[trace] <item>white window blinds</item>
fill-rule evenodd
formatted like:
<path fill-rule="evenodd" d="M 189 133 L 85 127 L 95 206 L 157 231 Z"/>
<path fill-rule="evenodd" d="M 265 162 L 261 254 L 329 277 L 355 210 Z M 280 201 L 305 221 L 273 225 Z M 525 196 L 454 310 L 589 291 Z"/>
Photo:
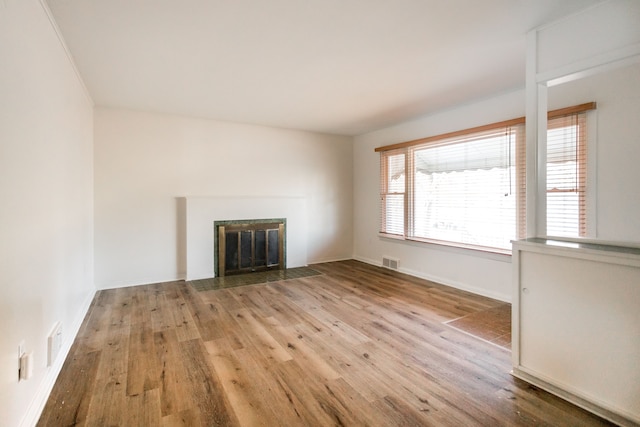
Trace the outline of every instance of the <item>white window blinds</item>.
<path fill-rule="evenodd" d="M 510 241 L 516 238 L 518 217 L 515 212 L 521 204 L 517 198 L 524 196 L 523 152 L 524 144 L 524 126 L 519 123 L 431 141 L 405 148 L 381 152 L 381 232 L 417 240 L 441 241 L 468 246 L 506 250 L 510 249 Z"/>
<path fill-rule="evenodd" d="M 522 133 L 524 128 L 520 125 L 501 128 L 410 148 L 409 155 L 413 157 L 412 182 L 411 212 L 412 224 L 408 234 L 415 238 L 453 242 L 469 245 L 502 249 L 509 249 L 512 241 L 516 236 L 517 177 L 516 166 L 516 144 L 518 140 L 518 132 Z"/>
<path fill-rule="evenodd" d="M 381 210 L 380 233 L 409 239 L 507 253 L 511 250 L 511 240 L 524 237 L 526 232 L 526 176 L 525 117 L 377 148 L 381 155 Z M 547 143 L 547 234 L 551 236 L 585 236 L 587 225 L 587 161 L 586 112 L 596 108 L 595 101 L 549 112 Z"/>
<path fill-rule="evenodd" d="M 547 236 L 577 237 L 586 235 L 586 161 L 587 157 L 586 142 L 586 113 L 583 112 L 549 120 L 547 136 Z"/>
<path fill-rule="evenodd" d="M 381 216 L 381 232 L 400 236 L 404 235 L 405 188 L 406 175 L 405 170 L 405 155 L 404 150 L 394 150 L 381 153 Z"/>

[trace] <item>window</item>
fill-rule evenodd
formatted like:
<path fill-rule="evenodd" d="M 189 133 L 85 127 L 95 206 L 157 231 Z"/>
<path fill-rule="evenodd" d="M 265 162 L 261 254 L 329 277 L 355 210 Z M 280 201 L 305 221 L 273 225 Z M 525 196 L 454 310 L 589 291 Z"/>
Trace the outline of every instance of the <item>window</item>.
<path fill-rule="evenodd" d="M 511 240 L 525 236 L 526 231 L 525 142 L 524 118 L 376 149 L 381 152 L 381 233 L 412 240 L 440 243 L 506 253 L 511 249 Z M 581 237 L 586 232 L 586 132 L 584 107 L 595 108 L 595 102 L 550 113 L 548 132 L 547 169 L 547 213 L 548 235 Z"/>
<path fill-rule="evenodd" d="M 577 237 L 586 235 L 586 141 L 586 113 L 580 113 L 548 120 L 547 147 L 547 235 L 565 237 Z"/>
<path fill-rule="evenodd" d="M 382 189 L 381 194 L 381 215 L 382 221 L 381 228 L 386 233 L 396 235 L 404 235 L 405 185 L 405 155 L 404 150 L 392 150 L 384 153 L 381 159 L 381 185 Z"/>
<path fill-rule="evenodd" d="M 516 236 L 517 209 L 519 179 L 516 164 L 519 159 L 518 150 L 524 150 L 524 126 L 520 123 L 427 142 L 402 149 L 382 152 L 381 163 L 383 171 L 381 185 L 382 217 L 381 232 L 418 240 L 452 242 L 468 246 L 508 250 L 511 242 Z"/>

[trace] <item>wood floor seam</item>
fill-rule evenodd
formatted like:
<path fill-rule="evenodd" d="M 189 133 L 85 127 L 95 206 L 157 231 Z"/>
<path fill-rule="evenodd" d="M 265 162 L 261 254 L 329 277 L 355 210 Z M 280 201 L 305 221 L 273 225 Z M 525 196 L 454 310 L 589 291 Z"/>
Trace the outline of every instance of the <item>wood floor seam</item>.
<path fill-rule="evenodd" d="M 38 422 L 38 426 L 338 426 L 459 426 L 463 425 L 528 426 L 556 425 L 603 426 L 611 424 L 571 404 L 511 376 L 511 356 L 507 345 L 476 338 L 482 331 L 507 338 L 507 307 L 505 303 L 353 260 L 314 264 L 317 274 L 244 286 L 207 289 L 183 281 L 98 291 L 73 344 Z"/>

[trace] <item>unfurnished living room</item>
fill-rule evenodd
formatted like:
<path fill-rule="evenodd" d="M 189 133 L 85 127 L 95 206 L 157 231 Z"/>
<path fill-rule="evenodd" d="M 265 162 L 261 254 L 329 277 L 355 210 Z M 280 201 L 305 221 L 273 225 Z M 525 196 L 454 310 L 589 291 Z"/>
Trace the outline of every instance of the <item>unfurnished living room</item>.
<path fill-rule="evenodd" d="M 0 0 L 0 272 L 0 373 L 0 426 L 640 426 L 640 2 L 636 0 L 133 0 Z"/>

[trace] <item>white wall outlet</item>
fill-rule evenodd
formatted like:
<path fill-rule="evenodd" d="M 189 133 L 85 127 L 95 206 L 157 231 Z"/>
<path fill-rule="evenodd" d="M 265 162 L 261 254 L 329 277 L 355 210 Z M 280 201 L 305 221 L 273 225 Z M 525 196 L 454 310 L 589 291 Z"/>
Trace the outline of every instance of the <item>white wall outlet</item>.
<path fill-rule="evenodd" d="M 27 353 L 23 353 L 18 361 L 20 362 L 19 377 L 20 380 L 27 380 L 31 378 L 33 374 L 33 352 L 29 352 Z"/>
<path fill-rule="evenodd" d="M 23 341 L 18 344 L 18 353 L 17 357 L 18 365 L 17 367 L 18 371 L 18 378 L 20 381 L 21 377 L 21 359 L 23 355 L 25 352 L 25 345 L 24 341 Z"/>
<path fill-rule="evenodd" d="M 19 381 L 24 380 L 31 378 L 33 371 L 33 352 L 26 353 L 26 346 L 24 340 L 18 344 L 18 377 Z"/>
<path fill-rule="evenodd" d="M 62 328 L 60 322 L 56 322 L 51 331 L 48 337 L 48 342 L 47 349 L 48 347 L 47 358 L 47 366 L 52 366 L 57 356 L 60 351 L 62 344 Z"/>

